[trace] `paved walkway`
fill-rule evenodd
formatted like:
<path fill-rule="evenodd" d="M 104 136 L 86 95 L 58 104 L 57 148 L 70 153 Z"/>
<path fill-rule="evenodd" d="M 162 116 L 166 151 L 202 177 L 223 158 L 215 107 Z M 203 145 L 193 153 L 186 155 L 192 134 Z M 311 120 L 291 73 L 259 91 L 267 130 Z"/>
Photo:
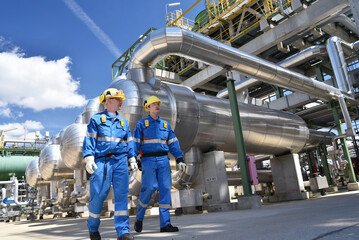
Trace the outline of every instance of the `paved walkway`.
<path fill-rule="evenodd" d="M 133 232 L 134 217 L 130 216 L 131 230 L 137 240 L 152 240 L 165 239 L 184 240 L 193 239 L 224 240 L 230 239 L 257 240 L 320 240 L 350 240 L 359 239 L 359 191 L 333 194 L 308 200 L 285 202 L 265 205 L 260 209 L 230 211 L 230 212 L 211 213 L 179 216 L 172 216 L 172 223 L 180 228 L 180 233 L 159 233 L 159 216 L 145 217 L 143 232 L 139 234 Z M 57 239 L 88 239 L 88 234 L 86 226 L 86 219 L 49 219 L 32 222 L 26 221 L 5 223 L 0 221 L 0 240 L 35 240 L 44 239 L 48 240 Z M 103 239 L 117 239 L 112 218 L 102 219 L 100 230 Z"/>

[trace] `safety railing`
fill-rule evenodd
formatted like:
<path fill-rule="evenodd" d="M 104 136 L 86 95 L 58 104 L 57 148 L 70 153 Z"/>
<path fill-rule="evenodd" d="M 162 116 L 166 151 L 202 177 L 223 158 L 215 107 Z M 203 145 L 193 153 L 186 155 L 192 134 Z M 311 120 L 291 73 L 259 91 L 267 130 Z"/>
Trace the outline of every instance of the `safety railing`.
<path fill-rule="evenodd" d="M 241 13 L 243 14 L 239 20 L 232 22 L 232 26 L 237 26 L 237 30 L 235 31 L 229 27 L 221 30 L 219 34 L 211 37 L 213 39 L 225 43 L 232 42 L 244 35 L 245 35 L 255 30 L 258 31 L 260 30 L 259 26 L 260 22 L 273 17 L 281 13 L 281 8 L 278 3 L 278 1 L 272 0 L 265 0 L 260 3 L 260 1 L 254 0 L 241 0 L 237 1 L 233 0 L 219 0 L 216 4 L 215 0 L 207 0 L 207 8 L 203 14 L 199 13 L 194 23 L 193 31 L 209 35 L 215 31 L 219 27 L 224 25 L 220 22 L 226 22 L 226 19 L 231 19 Z M 180 61 L 170 67 L 170 71 L 179 73 L 192 65 L 190 64 L 185 64 L 185 59 L 182 57 Z M 286 10 L 286 9 L 290 8 L 292 0 L 284 0 L 282 3 L 282 9 Z M 175 57 L 167 59 L 166 64 L 173 60 Z M 184 64 L 184 69 L 180 66 Z"/>

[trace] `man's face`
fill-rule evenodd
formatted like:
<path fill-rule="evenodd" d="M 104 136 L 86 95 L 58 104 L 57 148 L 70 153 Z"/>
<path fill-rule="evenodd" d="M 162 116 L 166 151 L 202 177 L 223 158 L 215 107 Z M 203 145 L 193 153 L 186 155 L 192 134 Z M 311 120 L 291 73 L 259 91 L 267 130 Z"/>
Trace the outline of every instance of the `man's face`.
<path fill-rule="evenodd" d="M 114 108 L 118 110 L 120 110 L 121 107 L 123 102 L 122 99 L 118 98 L 110 98 L 109 100 L 108 98 L 108 103 Z"/>
<path fill-rule="evenodd" d="M 153 103 L 147 106 L 147 110 L 148 109 L 150 113 L 157 113 L 157 115 L 160 111 L 160 104 L 158 102 L 154 102 L 156 103 Z"/>

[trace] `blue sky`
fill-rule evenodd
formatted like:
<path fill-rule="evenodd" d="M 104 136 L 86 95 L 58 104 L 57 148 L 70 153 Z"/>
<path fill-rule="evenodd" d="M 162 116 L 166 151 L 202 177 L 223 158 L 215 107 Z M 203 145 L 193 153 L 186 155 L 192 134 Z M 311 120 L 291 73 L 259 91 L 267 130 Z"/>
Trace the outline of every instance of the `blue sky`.
<path fill-rule="evenodd" d="M 31 138 L 36 130 L 43 135 L 47 130 L 53 136 L 66 126 L 74 122 L 77 115 L 81 113 L 87 100 L 98 96 L 111 82 L 111 64 L 136 41 L 138 37 L 151 27 L 161 28 L 165 27 L 166 3 L 181 2 L 180 6 L 168 7 L 168 11 L 182 8 L 183 12 L 194 4 L 195 0 L 170 1 L 166 0 L 137 0 L 133 1 L 119 0 L 106 0 L 100 1 L 86 0 L 2 0 L 0 10 L 0 130 L 12 128 L 18 129 L 8 132 L 7 136 L 22 136 L 26 127 L 27 136 Z M 193 20 L 198 13 L 205 8 L 203 0 L 185 16 Z"/>

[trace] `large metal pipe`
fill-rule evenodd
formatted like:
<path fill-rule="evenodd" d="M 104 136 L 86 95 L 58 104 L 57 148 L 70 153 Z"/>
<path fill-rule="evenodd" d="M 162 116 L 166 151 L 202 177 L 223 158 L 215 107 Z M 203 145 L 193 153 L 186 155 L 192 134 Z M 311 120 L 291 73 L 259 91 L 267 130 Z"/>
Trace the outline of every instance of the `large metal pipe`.
<path fill-rule="evenodd" d="M 338 85 L 338 88 L 342 90 L 351 94 L 353 94 L 353 90 L 351 82 L 350 83 L 347 67 L 347 65 L 345 61 L 344 54 L 342 48 L 342 44 L 346 45 L 350 47 L 352 46 L 339 38 L 335 36 L 330 38 L 329 38 L 327 42 L 327 47 L 330 60 L 334 73 L 336 81 Z"/>
<path fill-rule="evenodd" d="M 129 63 L 129 76 L 132 77 L 132 71 L 139 70 L 145 78 L 150 63 L 155 63 L 167 55 L 179 55 L 213 65 L 219 66 L 225 68 L 229 67 L 251 77 L 260 79 L 262 81 L 292 90 L 297 91 L 326 100 L 331 100 L 335 97 L 348 94 L 336 88 L 303 75 L 279 66 L 273 63 L 244 52 L 191 31 L 175 27 L 170 28 L 166 28 L 152 32 L 138 47 L 133 54 Z"/>
<path fill-rule="evenodd" d="M 169 122 L 174 130 L 183 151 L 187 152 L 191 147 L 195 146 L 199 147 L 202 151 L 207 151 L 212 148 L 228 152 L 236 152 L 235 140 L 231 115 L 230 104 L 228 100 L 195 93 L 189 87 L 168 83 L 161 83 L 159 89 L 154 89 L 150 83 L 134 81 L 127 79 L 117 79 L 111 83 L 110 87 L 112 87 L 123 90 L 126 98 L 119 113 L 124 117 L 129 120 L 130 128 L 133 130 L 138 120 L 147 117 L 147 113 L 143 107 L 143 101 L 151 95 L 155 94 L 162 100 L 161 111 L 161 117 Z M 246 150 L 247 154 L 266 154 L 279 155 L 291 152 L 299 152 L 305 145 L 310 138 L 309 131 L 304 121 L 299 117 L 290 113 L 246 104 L 238 102 L 241 115 L 241 119 Z"/>
<path fill-rule="evenodd" d="M 328 56 L 326 48 L 324 45 L 315 45 L 304 50 L 279 62 L 277 64 L 282 67 L 288 68 L 297 66 L 307 61 L 316 57 L 323 57 L 323 58 Z M 235 90 L 238 91 L 246 89 L 253 86 L 259 82 L 260 80 L 253 78 L 248 78 L 243 80 L 235 82 Z M 227 98 L 228 96 L 228 90 L 227 88 L 218 92 L 216 96 L 220 98 Z"/>

